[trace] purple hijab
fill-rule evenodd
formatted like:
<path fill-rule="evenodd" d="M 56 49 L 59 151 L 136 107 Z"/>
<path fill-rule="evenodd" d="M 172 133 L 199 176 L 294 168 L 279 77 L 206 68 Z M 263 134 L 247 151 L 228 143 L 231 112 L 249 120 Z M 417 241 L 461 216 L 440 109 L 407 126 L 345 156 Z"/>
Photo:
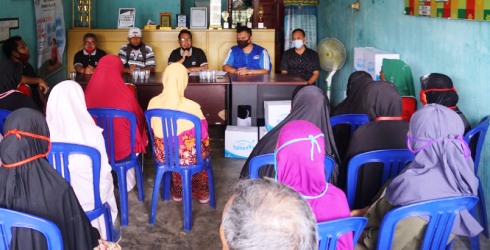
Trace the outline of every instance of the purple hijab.
<path fill-rule="evenodd" d="M 410 147 L 417 152 L 414 160 L 405 171 L 395 178 L 388 186 L 386 192 L 386 198 L 391 205 L 397 206 L 439 198 L 472 195 L 477 195 L 478 185 L 478 180 L 474 172 L 474 167 L 468 147 L 461 137 L 464 131 L 463 122 L 455 112 L 448 108 L 438 104 L 428 104 L 414 114 L 411 119 L 409 131 L 414 139 L 408 141 Z M 473 236 L 482 231 L 482 227 L 478 223 L 467 211 L 462 211 L 456 219 L 452 232 L 458 235 Z M 432 140 L 431 144 L 420 140 Z"/>
<path fill-rule="evenodd" d="M 332 184 L 327 183 L 324 168 L 325 136 L 319 128 L 311 122 L 303 120 L 294 120 L 286 124 L 280 131 L 276 147 L 277 175 L 277 180 L 282 183 L 287 185 L 301 194 L 310 205 L 315 215 L 318 222 L 349 217 L 350 213 L 345 194 L 339 189 Z M 352 235 L 344 237 L 341 236 L 337 249 L 353 249 Z"/>

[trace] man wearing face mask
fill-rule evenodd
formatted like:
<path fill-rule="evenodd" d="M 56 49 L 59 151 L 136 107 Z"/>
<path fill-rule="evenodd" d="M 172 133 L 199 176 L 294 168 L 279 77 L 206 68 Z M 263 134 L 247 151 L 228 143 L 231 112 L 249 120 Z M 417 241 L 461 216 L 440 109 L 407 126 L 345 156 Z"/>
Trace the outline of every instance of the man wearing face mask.
<path fill-rule="evenodd" d="M 77 52 L 74 57 L 74 66 L 75 70 L 79 73 L 86 74 L 93 74 L 98 62 L 102 57 L 106 55 L 106 52 L 98 48 L 96 44 L 96 35 L 92 33 L 86 33 L 83 38 L 83 49 Z"/>
<path fill-rule="evenodd" d="M 197 71 L 206 70 L 208 69 L 208 64 L 206 56 L 203 50 L 192 46 L 192 35 L 190 31 L 184 29 L 180 31 L 178 37 L 178 41 L 181 47 L 173 50 L 169 57 L 168 62 L 169 65 L 173 63 L 180 63 L 184 65 L 187 69 L 188 73 Z"/>
<path fill-rule="evenodd" d="M 305 80 L 307 80 L 308 84 L 315 84 L 319 76 L 320 72 L 320 64 L 318 54 L 317 52 L 305 46 L 306 39 L 304 30 L 299 28 L 292 31 L 292 43 L 293 47 L 284 52 L 281 62 L 280 67 L 282 74 L 295 75 L 302 77 Z"/>
<path fill-rule="evenodd" d="M 29 62 L 30 56 L 29 49 L 25 43 L 20 36 L 12 36 L 5 41 L 3 45 L 3 51 L 6 57 L 22 66 L 22 76 L 21 80 L 19 84 L 28 84 L 31 89 L 31 96 L 36 104 L 40 110 L 44 110 L 46 104 L 46 100 L 44 94 L 47 93 L 49 88 L 47 83 L 42 78 L 38 77 L 33 67 Z"/>
<path fill-rule="evenodd" d="M 129 28 L 128 37 L 129 44 L 123 45 L 118 54 L 118 55 L 122 62 L 125 66 L 124 73 L 130 73 L 137 69 L 151 70 L 149 71 L 154 72 L 155 68 L 155 63 L 154 54 L 151 46 L 147 45 L 142 42 L 142 33 L 140 29 L 136 27 Z"/>
<path fill-rule="evenodd" d="M 256 44 L 252 43 L 252 30 L 245 26 L 239 26 L 237 29 L 237 46 L 233 46 L 230 50 L 222 68 L 222 70 L 232 74 L 244 75 L 255 74 L 268 74 L 272 67 L 270 60 L 270 57 L 266 49 Z"/>

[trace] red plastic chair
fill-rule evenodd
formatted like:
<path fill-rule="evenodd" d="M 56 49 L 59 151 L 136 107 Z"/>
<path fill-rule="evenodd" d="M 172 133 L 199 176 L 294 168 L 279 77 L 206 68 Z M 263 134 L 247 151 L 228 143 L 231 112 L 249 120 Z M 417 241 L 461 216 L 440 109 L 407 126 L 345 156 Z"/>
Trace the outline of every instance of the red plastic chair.
<path fill-rule="evenodd" d="M 30 86 L 26 84 L 19 84 L 19 87 L 18 85 L 17 90 L 28 96 L 31 96 L 32 91 L 31 90 Z"/>
<path fill-rule="evenodd" d="M 414 112 L 416 111 L 417 107 L 417 102 L 415 98 L 411 96 L 406 96 L 402 97 L 402 116 L 403 120 L 410 121 L 411 118 Z"/>

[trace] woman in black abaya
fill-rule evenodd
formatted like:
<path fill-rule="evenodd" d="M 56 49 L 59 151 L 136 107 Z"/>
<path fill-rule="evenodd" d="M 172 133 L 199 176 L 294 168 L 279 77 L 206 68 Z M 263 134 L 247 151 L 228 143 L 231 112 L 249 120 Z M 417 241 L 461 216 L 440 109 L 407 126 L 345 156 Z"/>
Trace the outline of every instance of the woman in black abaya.
<path fill-rule="evenodd" d="M 331 129 L 329 103 L 328 99 L 323 91 L 319 88 L 313 85 L 309 85 L 300 88 L 297 92 L 293 93 L 291 112 L 286 118 L 263 137 L 254 148 L 243 167 L 239 178 L 249 178 L 249 162 L 255 156 L 274 152 L 279 134 L 282 127 L 290 121 L 297 120 L 305 120 L 314 124 L 319 127 L 325 136 L 325 155 L 330 156 L 337 162 L 336 166 L 333 171 L 330 180 L 335 186 L 338 173 L 338 155 Z M 259 177 L 267 176 L 273 178 L 275 175 L 274 166 L 268 166 L 266 167 L 262 167 L 259 173 Z"/>
<path fill-rule="evenodd" d="M 4 138 L 0 143 L 0 157 L 2 161 L 2 167 L 0 167 L 0 207 L 31 214 L 48 220 L 57 225 L 61 232 L 65 249 L 92 249 L 98 245 L 98 231 L 92 227 L 69 184 L 56 171 L 49 163 L 45 157 L 50 148 L 49 130 L 43 115 L 38 111 L 27 108 L 15 110 L 6 120 L 4 126 Z M 28 229 L 17 228 L 14 232 L 11 244 L 11 249 L 47 249 L 44 237 L 38 232 Z"/>
<path fill-rule="evenodd" d="M 375 150 L 392 149 L 406 149 L 406 135 L 408 131 L 408 122 L 401 119 L 401 98 L 395 86 L 392 83 L 381 81 L 369 83 L 363 101 L 367 108 L 367 112 L 370 122 L 358 128 L 353 134 L 340 169 L 340 181 L 341 187 L 345 188 L 347 168 L 348 163 L 351 158 L 359 154 Z M 375 163 L 374 166 L 364 167 L 361 169 L 358 181 L 357 186 L 354 208 L 364 207 L 370 204 L 372 200 L 381 187 L 379 185 L 381 179 L 382 167 Z"/>

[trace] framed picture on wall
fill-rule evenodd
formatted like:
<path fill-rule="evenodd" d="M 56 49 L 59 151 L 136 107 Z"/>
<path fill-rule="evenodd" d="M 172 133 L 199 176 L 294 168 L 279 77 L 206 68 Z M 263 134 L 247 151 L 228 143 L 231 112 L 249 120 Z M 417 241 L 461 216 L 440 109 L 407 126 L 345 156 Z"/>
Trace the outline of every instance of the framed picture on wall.
<path fill-rule="evenodd" d="M 160 28 L 172 28 L 172 24 L 171 21 L 172 13 L 160 13 Z"/>
<path fill-rule="evenodd" d="M 207 13 L 207 8 L 205 7 L 191 7 L 190 12 L 190 28 L 193 29 L 207 29 L 207 18 L 208 20 Z"/>
<path fill-rule="evenodd" d="M 135 23 L 135 8 L 119 8 L 118 17 L 118 28 L 129 28 L 134 27 Z"/>

